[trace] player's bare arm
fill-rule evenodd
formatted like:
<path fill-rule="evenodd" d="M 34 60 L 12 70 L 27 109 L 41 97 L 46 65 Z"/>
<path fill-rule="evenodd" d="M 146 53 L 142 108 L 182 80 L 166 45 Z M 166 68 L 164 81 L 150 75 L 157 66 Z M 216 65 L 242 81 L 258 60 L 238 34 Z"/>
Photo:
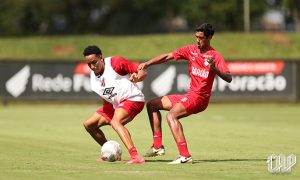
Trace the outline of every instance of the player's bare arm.
<path fill-rule="evenodd" d="M 156 64 L 160 64 L 168 61 L 172 59 L 174 59 L 174 57 L 171 51 L 170 53 L 168 53 L 162 54 L 152 59 L 151 59 L 144 63 L 141 63 L 138 67 L 138 69 L 143 70 L 141 69 L 145 69 L 152 65 Z"/>
<path fill-rule="evenodd" d="M 208 62 L 208 67 L 213 71 L 221 78 L 227 82 L 230 83 L 232 81 L 232 77 L 230 72 L 223 72 L 218 69 L 215 67 L 215 63 L 214 58 L 210 58 L 207 62 Z"/>
<path fill-rule="evenodd" d="M 132 74 L 131 73 L 130 80 L 131 82 L 136 83 L 142 81 L 146 78 L 147 74 L 147 73 L 146 71 L 142 69 L 138 69 L 138 71 Z"/>

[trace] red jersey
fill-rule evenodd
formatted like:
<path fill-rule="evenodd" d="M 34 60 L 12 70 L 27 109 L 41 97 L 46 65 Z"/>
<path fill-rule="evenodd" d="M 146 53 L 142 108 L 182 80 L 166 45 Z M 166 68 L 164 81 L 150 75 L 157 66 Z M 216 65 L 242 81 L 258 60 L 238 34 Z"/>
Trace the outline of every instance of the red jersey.
<path fill-rule="evenodd" d="M 188 94 L 190 94 L 196 97 L 200 96 L 208 100 L 210 97 L 215 74 L 207 65 L 207 61 L 209 57 L 213 57 L 215 60 L 215 67 L 219 70 L 223 72 L 225 72 L 229 71 L 227 66 L 221 54 L 211 47 L 208 51 L 203 54 L 200 51 L 197 45 L 187 45 L 189 46 L 185 46 L 173 51 L 173 55 L 176 60 L 181 60 L 179 59 L 187 60 L 189 64 L 189 73 L 191 78 L 190 87 Z"/>
<path fill-rule="evenodd" d="M 125 76 L 123 75 L 131 74 L 137 71 L 138 65 L 139 64 L 135 63 L 129 61 L 122 57 L 118 56 L 114 56 L 112 57 L 111 58 L 111 65 L 114 70 L 120 75 Z"/>

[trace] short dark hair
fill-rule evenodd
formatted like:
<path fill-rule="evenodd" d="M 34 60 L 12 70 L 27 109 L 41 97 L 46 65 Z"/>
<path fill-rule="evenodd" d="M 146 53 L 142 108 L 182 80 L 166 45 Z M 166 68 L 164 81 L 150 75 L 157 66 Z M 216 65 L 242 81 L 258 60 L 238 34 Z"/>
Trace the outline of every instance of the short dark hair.
<path fill-rule="evenodd" d="M 86 56 L 93 54 L 98 55 L 102 55 L 101 49 L 97 46 L 95 45 L 90 45 L 86 47 L 83 52 L 83 55 Z"/>
<path fill-rule="evenodd" d="M 204 34 L 206 37 L 211 36 L 215 35 L 214 34 L 214 29 L 211 24 L 207 23 L 203 23 L 203 24 L 197 26 L 196 28 L 196 32 L 204 32 Z"/>

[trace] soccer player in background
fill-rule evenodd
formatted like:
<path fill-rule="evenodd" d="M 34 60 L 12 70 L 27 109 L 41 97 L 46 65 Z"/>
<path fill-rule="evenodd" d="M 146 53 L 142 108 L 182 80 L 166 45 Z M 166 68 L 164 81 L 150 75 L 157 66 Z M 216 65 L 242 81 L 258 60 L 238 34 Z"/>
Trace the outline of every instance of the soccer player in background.
<path fill-rule="evenodd" d="M 197 43 L 192 45 L 185 46 L 166 54 L 162 54 L 139 65 L 139 70 L 145 69 L 152 65 L 166 62 L 173 59 L 178 60 L 187 60 L 189 64 L 189 72 L 191 80 L 189 89 L 187 94 L 174 94 L 155 98 L 147 102 L 147 110 L 151 127 L 153 134 L 153 144 L 144 156 L 147 157 L 151 157 L 165 154 L 165 150 L 162 141 L 161 116 L 160 110 L 165 110 L 169 111 L 166 117 L 167 121 L 177 145 L 180 156 L 178 158 L 168 164 L 179 164 L 192 162 L 192 157 L 188 150 L 187 143 L 184 134 L 182 126 L 179 120 L 184 117 L 204 111 L 207 107 L 210 99 L 213 82 L 216 74 L 217 75 L 224 80 L 229 83 L 232 81 L 232 77 L 224 60 L 221 54 L 211 47 L 210 42 L 214 34 L 214 30 L 211 24 L 205 23 L 196 27 L 195 34 Z"/>
<path fill-rule="evenodd" d="M 143 94 L 136 84 L 136 82 L 142 81 L 147 75 L 144 70 L 137 70 L 139 65 L 129 61 L 122 57 L 116 56 L 103 58 L 101 50 L 96 46 L 88 46 L 83 50 L 84 60 L 92 71 L 90 75 L 91 81 L 91 89 L 99 95 L 104 102 L 103 106 L 96 110 L 96 111 L 91 117 L 84 121 L 84 126 L 87 131 L 101 147 L 107 140 L 103 132 L 100 128 L 105 125 L 111 125 L 114 130 L 115 130 L 126 147 L 131 157 L 131 159 L 126 163 L 131 164 L 142 164 L 145 162 L 143 157 L 138 154 L 135 146 L 134 145 L 129 132 L 125 125 L 131 121 L 137 114 L 141 112 L 144 106 L 144 96 Z M 102 158 L 98 158 L 97 160 L 102 160 Z"/>

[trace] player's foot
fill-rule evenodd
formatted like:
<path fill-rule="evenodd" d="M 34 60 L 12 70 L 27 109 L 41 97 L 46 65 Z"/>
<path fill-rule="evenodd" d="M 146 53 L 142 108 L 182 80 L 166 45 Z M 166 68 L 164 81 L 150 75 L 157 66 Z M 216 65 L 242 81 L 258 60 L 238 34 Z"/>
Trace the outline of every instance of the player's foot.
<path fill-rule="evenodd" d="M 150 148 L 145 154 L 144 157 L 150 157 L 161 156 L 165 154 L 165 149 L 163 145 L 161 147 L 157 149 L 152 146 Z"/>
<path fill-rule="evenodd" d="M 185 157 L 180 155 L 177 159 L 167 164 L 181 164 L 188 163 L 192 163 L 192 161 L 193 161 L 191 156 L 189 157 Z"/>
<path fill-rule="evenodd" d="M 131 160 L 128 161 L 127 164 L 144 164 L 145 162 L 144 158 L 141 156 L 137 155 L 133 157 L 132 156 Z"/>
<path fill-rule="evenodd" d="M 106 159 L 102 157 L 100 157 L 96 159 L 96 161 L 101 162 L 102 161 L 106 161 Z"/>

